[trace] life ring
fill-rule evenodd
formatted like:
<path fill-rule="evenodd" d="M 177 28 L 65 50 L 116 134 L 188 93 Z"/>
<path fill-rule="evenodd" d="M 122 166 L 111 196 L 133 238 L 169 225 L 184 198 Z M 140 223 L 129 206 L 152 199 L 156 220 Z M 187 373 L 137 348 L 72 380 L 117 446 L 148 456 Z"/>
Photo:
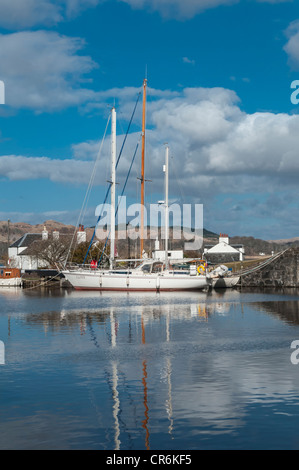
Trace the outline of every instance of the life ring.
<path fill-rule="evenodd" d="M 205 265 L 199 265 L 197 268 L 198 275 L 199 274 L 204 274 L 205 272 Z"/>

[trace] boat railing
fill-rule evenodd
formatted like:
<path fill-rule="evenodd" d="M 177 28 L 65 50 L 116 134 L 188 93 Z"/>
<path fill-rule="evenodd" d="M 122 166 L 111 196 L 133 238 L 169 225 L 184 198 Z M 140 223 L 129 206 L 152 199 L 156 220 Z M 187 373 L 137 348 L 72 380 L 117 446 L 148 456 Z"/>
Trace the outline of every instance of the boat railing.
<path fill-rule="evenodd" d="M 74 271 L 74 270 L 85 271 L 94 271 L 98 269 L 105 270 L 111 270 L 111 268 L 107 265 L 102 266 L 104 265 L 97 266 L 96 264 L 90 263 L 78 264 L 80 263 L 69 263 L 65 266 L 65 270 L 69 270 Z M 120 260 L 115 260 L 115 267 L 112 269 L 131 269 L 138 266 L 143 262 L 146 260 L 142 259 L 122 259 Z"/>

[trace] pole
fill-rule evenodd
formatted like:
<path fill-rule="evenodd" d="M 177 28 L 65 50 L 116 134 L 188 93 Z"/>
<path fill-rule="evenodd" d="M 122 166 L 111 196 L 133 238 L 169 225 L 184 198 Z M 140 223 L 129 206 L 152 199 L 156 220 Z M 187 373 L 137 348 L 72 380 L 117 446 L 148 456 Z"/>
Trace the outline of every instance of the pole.
<path fill-rule="evenodd" d="M 142 124 L 142 139 L 141 162 L 141 216 L 140 227 L 141 231 L 140 236 L 140 257 L 141 259 L 143 254 L 144 240 L 144 194 L 145 172 L 145 135 L 146 113 L 146 91 L 147 81 L 148 80 L 144 79 L 143 86 L 143 101 Z"/>
<path fill-rule="evenodd" d="M 116 159 L 116 112 L 113 106 L 111 113 L 111 233 L 110 256 L 110 269 L 112 269 L 115 256 L 115 197 L 116 177 L 115 173 Z"/>
<path fill-rule="evenodd" d="M 169 149 L 167 145 L 166 147 L 165 162 L 165 269 L 168 269 L 169 262 L 168 261 L 168 249 L 169 229 L 169 217 L 168 196 L 168 175 L 169 155 Z"/>
<path fill-rule="evenodd" d="M 7 239 L 8 249 L 10 245 L 10 219 L 8 219 L 7 224 Z"/>

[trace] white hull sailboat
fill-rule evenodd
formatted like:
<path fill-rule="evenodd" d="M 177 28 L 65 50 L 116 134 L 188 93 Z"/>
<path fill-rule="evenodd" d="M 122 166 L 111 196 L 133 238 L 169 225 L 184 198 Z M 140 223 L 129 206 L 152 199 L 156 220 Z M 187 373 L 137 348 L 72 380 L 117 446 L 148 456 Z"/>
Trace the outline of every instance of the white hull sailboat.
<path fill-rule="evenodd" d="M 139 264 L 136 268 L 129 268 L 115 269 L 115 261 L 114 257 L 115 249 L 115 184 L 116 138 L 116 113 L 114 107 L 112 110 L 111 129 L 111 218 L 110 237 L 111 241 L 110 250 L 110 269 L 104 269 L 87 265 L 66 269 L 62 272 L 65 277 L 76 290 L 126 291 L 162 291 L 195 290 L 208 288 L 211 284 L 211 280 L 206 273 L 201 275 L 196 269 L 196 266 L 191 266 L 188 270 L 174 269 L 169 265 L 168 256 L 168 235 L 169 231 L 168 196 L 168 148 L 166 146 L 165 177 L 165 259 L 163 262 L 149 259 L 143 260 L 143 213 L 141 212 L 141 237 L 140 242 L 141 248 L 141 257 Z M 142 136 L 143 141 L 142 150 L 141 199 L 141 210 L 142 210 L 144 202 L 144 147 L 145 125 L 145 97 L 146 79 L 144 85 Z M 132 262 L 132 260 L 121 260 L 123 261 Z"/>
<path fill-rule="evenodd" d="M 80 269 L 72 271 L 71 270 L 63 272 L 66 278 L 76 290 L 91 290 L 114 291 L 163 291 L 192 290 L 203 289 L 209 286 L 209 281 L 206 276 L 187 273 L 176 271 L 169 269 L 158 273 L 152 272 L 144 272 L 151 268 L 155 271 L 155 263 L 147 262 L 143 262 L 139 268 L 119 271 L 97 269 L 93 270 Z"/>

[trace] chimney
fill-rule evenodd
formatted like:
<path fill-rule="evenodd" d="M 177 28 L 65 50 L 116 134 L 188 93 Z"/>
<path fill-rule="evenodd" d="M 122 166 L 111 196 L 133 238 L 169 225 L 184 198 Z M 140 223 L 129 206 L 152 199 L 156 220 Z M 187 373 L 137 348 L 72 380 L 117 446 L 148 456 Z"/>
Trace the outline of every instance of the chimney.
<path fill-rule="evenodd" d="M 44 226 L 44 228 L 42 232 L 42 240 L 48 240 L 48 232 L 46 228 L 46 226 Z"/>
<path fill-rule="evenodd" d="M 59 231 L 55 230 L 54 232 L 53 230 L 53 240 L 58 240 L 59 238 Z"/>
<path fill-rule="evenodd" d="M 86 233 L 84 229 L 84 227 L 83 225 L 79 225 L 79 229 L 77 233 L 77 243 L 79 244 L 83 242 L 86 242 Z"/>
<path fill-rule="evenodd" d="M 229 244 L 229 238 L 227 234 L 220 233 L 219 239 L 219 243 L 224 242 L 222 243 Z"/>

